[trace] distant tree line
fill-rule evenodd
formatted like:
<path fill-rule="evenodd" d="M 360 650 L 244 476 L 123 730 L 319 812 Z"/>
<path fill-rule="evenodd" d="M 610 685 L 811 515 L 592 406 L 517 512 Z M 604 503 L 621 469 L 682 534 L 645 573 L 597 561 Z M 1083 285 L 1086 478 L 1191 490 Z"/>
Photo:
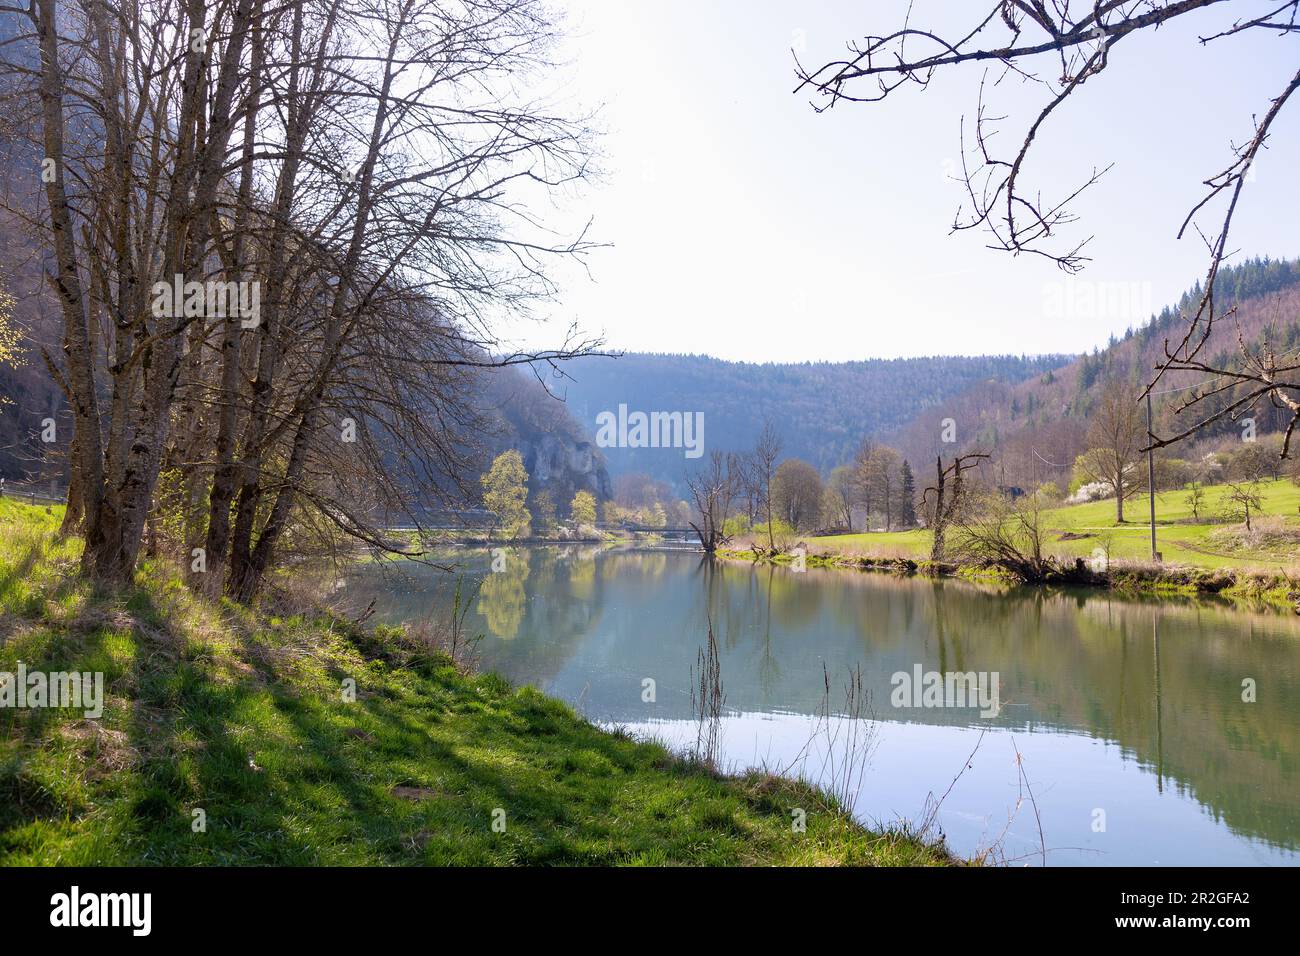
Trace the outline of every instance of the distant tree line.
<path fill-rule="evenodd" d="M 859 530 L 907 530 L 918 526 L 916 477 L 908 461 L 891 448 L 869 440 L 861 442 L 853 461 L 835 466 L 826 477 L 810 463 L 795 457 L 783 457 L 784 441 L 771 421 L 765 423 L 753 448 L 738 452 L 713 451 L 704 467 L 688 477 L 693 525 L 708 552 L 735 538 L 746 537 L 772 551 L 781 550 L 794 534 L 848 532 Z"/>

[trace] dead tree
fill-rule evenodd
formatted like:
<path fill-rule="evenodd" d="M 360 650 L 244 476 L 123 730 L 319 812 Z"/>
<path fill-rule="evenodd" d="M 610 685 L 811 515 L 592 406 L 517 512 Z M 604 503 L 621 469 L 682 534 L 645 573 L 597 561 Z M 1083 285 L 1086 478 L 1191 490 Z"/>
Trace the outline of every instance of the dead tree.
<path fill-rule="evenodd" d="M 1231 507 L 1228 513 L 1228 517 L 1239 517 L 1244 521 L 1247 532 L 1252 531 L 1251 510 L 1255 509 L 1257 515 L 1262 509 L 1261 497 L 1258 491 L 1258 483 L 1256 479 L 1247 481 L 1230 483 L 1226 500 Z"/>
<path fill-rule="evenodd" d="M 775 426 L 769 419 L 764 425 L 752 454 L 753 469 L 756 480 L 761 487 L 762 500 L 765 512 L 769 549 L 775 550 L 773 515 L 772 483 L 776 472 L 776 463 L 782 451 L 782 441 L 776 430 Z"/>
<path fill-rule="evenodd" d="M 687 485 L 695 507 L 696 521 L 689 522 L 705 553 L 711 555 L 728 540 L 723 528 L 735 496 L 739 472 L 735 456 L 728 456 L 716 450 L 711 453 L 707 467 L 688 478 Z"/>
<path fill-rule="evenodd" d="M 927 524 L 933 535 L 930 560 L 936 562 L 945 560 L 946 551 L 946 534 L 965 503 L 964 473 L 977 467 L 981 461 L 989 459 L 991 455 L 984 453 L 970 453 L 956 456 L 951 464 L 945 467 L 940 456 L 936 456 L 936 485 L 925 488 L 922 498 Z"/>

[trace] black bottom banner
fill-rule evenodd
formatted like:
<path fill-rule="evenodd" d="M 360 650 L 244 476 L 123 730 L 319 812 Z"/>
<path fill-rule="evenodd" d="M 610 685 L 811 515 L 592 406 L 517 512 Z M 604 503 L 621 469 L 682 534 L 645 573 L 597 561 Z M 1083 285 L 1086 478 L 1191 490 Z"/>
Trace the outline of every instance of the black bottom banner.
<path fill-rule="evenodd" d="M 778 931 L 783 920 L 808 930 L 810 919 L 831 926 L 856 918 L 887 928 L 950 932 L 997 923 L 1015 936 L 1041 928 L 1064 931 L 1068 938 L 1142 936 L 1184 939 L 1193 934 L 1224 942 L 1261 928 L 1283 929 L 1292 873 L 1281 869 L 1074 869 L 798 870 L 360 869 L 209 869 L 11 869 L 0 871 L 0 923 L 9 942 L 32 935 L 113 937 L 129 945 L 166 941 L 239 943 L 276 930 L 299 942 L 377 942 L 391 935 L 396 942 L 449 917 L 461 926 L 535 934 L 546 927 L 580 931 L 623 919 L 714 920 L 728 939 Z M 723 914 L 734 902 L 742 904 L 740 913 Z"/>

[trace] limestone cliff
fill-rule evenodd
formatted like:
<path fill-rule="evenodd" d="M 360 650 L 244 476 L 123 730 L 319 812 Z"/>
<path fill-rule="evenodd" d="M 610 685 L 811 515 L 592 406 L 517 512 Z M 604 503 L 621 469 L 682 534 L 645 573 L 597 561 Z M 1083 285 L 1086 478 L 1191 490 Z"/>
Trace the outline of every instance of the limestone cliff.
<path fill-rule="evenodd" d="M 538 434 L 535 438 L 521 438 L 519 447 L 534 490 L 548 488 L 557 502 L 567 503 L 578 490 L 590 490 L 600 501 L 612 498 L 612 487 L 603 455 L 590 441 L 567 434 Z"/>
<path fill-rule="evenodd" d="M 532 375 L 511 368 L 483 372 L 483 414 L 495 419 L 497 424 L 484 442 L 486 452 L 493 454 L 512 448 L 521 451 L 529 478 L 530 499 L 542 490 L 549 490 L 562 515 L 567 513 L 569 502 L 577 491 L 586 489 L 602 501 L 612 498 L 612 485 L 604 455 L 578 423 L 567 405 L 552 394 Z"/>

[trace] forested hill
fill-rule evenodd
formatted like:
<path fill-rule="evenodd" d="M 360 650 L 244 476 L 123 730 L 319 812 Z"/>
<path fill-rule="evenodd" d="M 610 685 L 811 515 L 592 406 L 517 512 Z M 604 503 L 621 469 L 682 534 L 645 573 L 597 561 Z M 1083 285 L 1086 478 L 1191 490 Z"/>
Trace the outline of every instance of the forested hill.
<path fill-rule="evenodd" d="M 938 453 L 950 454 L 953 448 L 940 444 L 941 422 L 948 417 L 957 423 L 959 445 L 997 454 L 1006 483 L 1025 485 L 1047 479 L 1067 481 L 1074 457 L 1086 450 L 1086 425 L 1102 394 L 1117 381 L 1145 385 L 1163 354 L 1166 341 L 1176 344 L 1186 328 L 1184 316 L 1194 313 L 1203 291 L 1199 283 L 1149 322 L 1051 372 L 1013 384 L 979 383 L 921 410 L 907 426 L 882 438 L 913 462 L 933 462 Z M 1216 283 L 1216 301 L 1220 317 L 1202 353 L 1214 367 L 1229 367 L 1240 361 L 1238 335 L 1251 347 L 1265 338 L 1289 362 L 1300 352 L 1300 261 L 1253 258 L 1222 270 Z M 1237 395 L 1222 391 L 1179 415 L 1177 409 L 1206 377 L 1201 372 L 1173 372 L 1166 375 L 1153 405 L 1157 434 L 1173 434 L 1231 403 Z M 1289 415 L 1264 401 L 1249 413 L 1263 435 L 1285 428 Z M 1198 433 L 1198 441 L 1215 440 L 1240 433 L 1240 424 L 1227 418 Z M 1172 451 L 1179 456 L 1191 453 L 1182 443 Z"/>
<path fill-rule="evenodd" d="M 594 436 L 597 430 L 597 415 L 625 404 L 629 411 L 704 413 L 704 450 L 749 450 L 767 418 L 775 424 L 783 441 L 783 456 L 803 458 L 825 472 L 850 458 L 862 439 L 901 428 L 921 411 L 990 379 L 1014 384 L 1070 362 L 1071 356 L 1019 356 L 939 357 L 788 364 L 731 362 L 705 356 L 632 353 L 616 358 L 586 357 L 564 365 L 572 381 L 553 384 L 555 392 L 565 394 L 572 414 Z M 655 448 L 605 448 L 611 474 L 641 471 L 679 486 L 693 464 L 681 453 Z"/>

